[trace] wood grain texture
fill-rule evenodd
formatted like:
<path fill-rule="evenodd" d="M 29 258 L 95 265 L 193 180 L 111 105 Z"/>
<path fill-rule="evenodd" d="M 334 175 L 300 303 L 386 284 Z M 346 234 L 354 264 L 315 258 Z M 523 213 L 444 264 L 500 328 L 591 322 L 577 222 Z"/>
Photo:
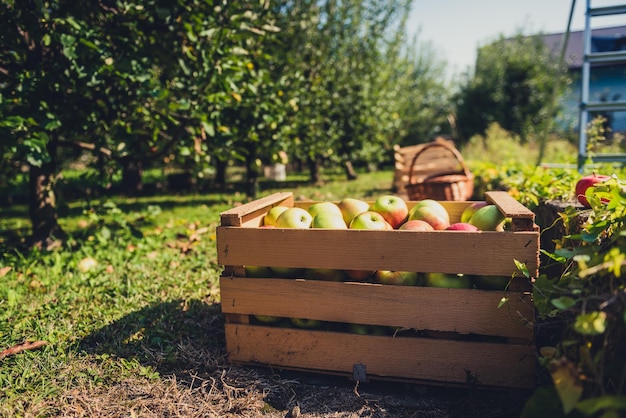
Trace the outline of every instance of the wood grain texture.
<path fill-rule="evenodd" d="M 232 324 L 226 324 L 226 336 L 228 343 L 228 354 L 230 362 L 303 369 L 314 371 L 351 374 L 355 364 L 364 365 L 368 378 L 387 377 L 457 383 L 465 383 L 469 374 L 477 379 L 479 385 L 518 388 L 529 388 L 535 385 L 535 356 L 533 347 L 529 345 L 520 345 L 457 341 L 429 338 L 369 336 L 319 331 L 312 331 Z"/>
<path fill-rule="evenodd" d="M 418 330 L 448 331 L 458 333 L 519 338 L 531 341 L 533 337 L 534 306 L 529 293 L 507 292 L 508 303 L 498 309 L 501 298 L 506 294 L 501 291 L 394 286 L 351 282 L 353 283 L 327 282 L 306 280 L 231 278 L 222 277 L 220 281 L 222 313 L 267 315 L 290 318 L 305 318 L 336 322 L 410 328 Z"/>

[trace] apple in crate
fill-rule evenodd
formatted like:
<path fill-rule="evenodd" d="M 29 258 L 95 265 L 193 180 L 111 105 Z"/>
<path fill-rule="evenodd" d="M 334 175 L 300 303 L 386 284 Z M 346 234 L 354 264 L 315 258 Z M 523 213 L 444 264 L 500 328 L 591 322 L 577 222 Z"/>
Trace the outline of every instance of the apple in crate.
<path fill-rule="evenodd" d="M 411 208 L 409 212 L 408 220 L 422 220 L 428 223 L 436 230 L 445 230 L 450 224 L 450 218 L 445 207 L 435 200 L 429 199 L 424 199 Z"/>
<path fill-rule="evenodd" d="M 269 267 L 261 266 L 245 266 L 244 268 L 246 277 L 255 278 L 272 277 L 272 271 Z"/>
<path fill-rule="evenodd" d="M 478 231 L 478 227 L 469 223 L 463 222 L 458 222 L 452 224 L 446 228 L 446 230 L 451 231 L 467 231 L 471 232 Z"/>
<path fill-rule="evenodd" d="M 393 229 L 396 229 L 407 220 L 409 210 L 406 202 L 401 197 L 393 195 L 385 195 L 378 197 L 371 207 L 372 210 L 382 215 L 385 220 L 390 224 Z"/>
<path fill-rule="evenodd" d="M 304 275 L 305 279 L 314 280 L 331 281 L 340 282 L 346 280 L 346 275 L 344 271 L 338 269 L 316 268 L 310 268 L 305 270 Z"/>
<path fill-rule="evenodd" d="M 487 205 L 477 210 L 472 216 L 469 221 L 469 223 L 475 226 L 482 231 L 495 231 L 501 229 L 504 221 L 505 217 L 495 205 Z"/>
<path fill-rule="evenodd" d="M 374 275 L 374 281 L 378 283 L 390 285 L 396 285 L 409 286 L 422 285 L 424 280 L 421 280 L 420 274 L 416 272 L 399 271 L 381 270 L 377 270 Z"/>
<path fill-rule="evenodd" d="M 264 323 L 270 324 L 279 322 L 282 318 L 281 317 L 266 315 L 254 315 L 254 318 L 258 321 Z"/>
<path fill-rule="evenodd" d="M 292 324 L 299 328 L 312 329 L 320 328 L 322 324 L 322 321 L 318 320 L 302 318 L 292 318 L 290 319 L 292 323 Z"/>
<path fill-rule="evenodd" d="M 468 223 L 471 218 L 476 211 L 481 208 L 490 204 L 486 201 L 477 201 L 472 203 L 464 209 L 462 213 L 460 218 L 460 222 L 467 223 Z"/>
<path fill-rule="evenodd" d="M 585 176 L 578 180 L 575 186 L 575 191 L 578 202 L 587 208 L 591 207 L 586 197 L 586 193 L 589 188 L 593 187 L 599 183 L 604 182 L 612 177 L 604 175 L 599 175 L 595 174 Z"/>
<path fill-rule="evenodd" d="M 427 287 L 450 288 L 471 289 L 473 285 L 470 276 L 466 275 L 459 274 L 433 273 L 425 273 L 425 284 Z"/>
<path fill-rule="evenodd" d="M 423 220 L 413 219 L 415 220 L 409 220 L 404 223 L 398 228 L 399 230 L 420 231 L 435 231 L 431 224 Z"/>
<path fill-rule="evenodd" d="M 276 226 L 276 221 L 279 216 L 290 207 L 278 205 L 280 206 L 275 206 L 270 209 L 264 217 L 263 225 L 266 226 Z"/>
<path fill-rule="evenodd" d="M 329 201 L 319 202 L 313 204 L 309 206 L 308 211 L 312 216 L 313 218 L 317 215 L 321 213 L 334 213 L 342 217 L 342 212 L 338 205 L 334 203 Z"/>
<path fill-rule="evenodd" d="M 345 198 L 340 201 L 336 204 L 341 210 L 344 221 L 349 226 L 351 222 L 358 214 L 369 210 L 369 204 L 363 200 L 352 198 Z"/>
<path fill-rule="evenodd" d="M 347 229 L 348 227 L 344 221 L 341 212 L 337 213 L 333 211 L 325 211 L 316 214 L 313 218 L 311 225 L 312 228 L 339 229 Z"/>
<path fill-rule="evenodd" d="M 305 229 L 310 228 L 313 218 L 311 214 L 306 210 L 302 208 L 298 207 L 290 207 L 279 215 L 276 221 L 276 226 L 280 228 L 292 228 Z"/>
<path fill-rule="evenodd" d="M 349 225 L 349 229 L 368 230 L 389 230 L 389 225 L 382 215 L 377 212 L 373 211 L 366 211 L 356 215 Z"/>

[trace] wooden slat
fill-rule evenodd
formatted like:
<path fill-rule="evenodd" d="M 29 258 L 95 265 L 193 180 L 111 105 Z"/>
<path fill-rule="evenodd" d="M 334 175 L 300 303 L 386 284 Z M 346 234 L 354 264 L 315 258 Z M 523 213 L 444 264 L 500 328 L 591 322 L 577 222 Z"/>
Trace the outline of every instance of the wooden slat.
<path fill-rule="evenodd" d="M 516 388 L 529 388 L 535 385 L 535 356 L 533 346 L 461 341 L 451 341 L 440 339 L 368 336 L 318 331 L 309 331 L 245 325 L 225 324 L 228 354 L 230 361 L 251 364 L 260 364 L 276 367 L 288 367 L 318 371 L 352 373 L 354 365 L 364 365 L 368 378 L 388 377 L 458 383 L 465 383 L 469 372 L 481 385 Z"/>
<path fill-rule="evenodd" d="M 307 229 L 217 227 L 217 249 L 218 263 L 222 265 L 280 266 L 288 267 L 380 270 L 389 270 L 496 275 L 510 276 L 517 271 L 514 260 L 525 263 L 532 277 L 536 277 L 539 263 L 539 233 L 535 231 L 529 232 L 490 232 L 434 231 L 430 232 L 402 231 Z"/>
<path fill-rule="evenodd" d="M 506 293 L 510 301 L 499 309 L 498 305 L 505 292 L 462 289 L 393 286 L 362 283 L 346 283 L 283 279 L 221 278 L 221 288 L 222 312 L 227 313 L 267 315 L 290 318 L 307 318 L 335 322 L 388 326 L 394 327 L 518 338 L 533 340 L 534 307 L 529 294 L 514 292 Z"/>
<path fill-rule="evenodd" d="M 512 219 L 513 231 L 538 231 L 538 226 L 534 224 L 535 214 L 519 202 L 511 197 L 507 192 L 501 191 L 492 191 L 485 194 L 487 201 L 494 203 L 505 216 Z"/>
<path fill-rule="evenodd" d="M 279 205 L 293 206 L 293 193 L 289 192 L 279 192 L 247 203 L 230 209 L 220 214 L 222 226 L 243 226 L 252 219 L 256 220 L 251 226 L 258 226 L 258 219 L 262 219 L 264 215 L 271 207 Z"/>

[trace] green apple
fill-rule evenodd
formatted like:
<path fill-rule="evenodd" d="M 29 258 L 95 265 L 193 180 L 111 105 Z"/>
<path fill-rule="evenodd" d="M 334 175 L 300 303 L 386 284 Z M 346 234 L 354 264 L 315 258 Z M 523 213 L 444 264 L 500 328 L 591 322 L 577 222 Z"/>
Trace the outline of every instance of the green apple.
<path fill-rule="evenodd" d="M 297 327 L 299 328 L 312 329 L 320 328 L 322 324 L 322 321 L 318 320 L 302 318 L 291 318 L 291 322 Z"/>
<path fill-rule="evenodd" d="M 482 275 L 478 276 L 472 276 L 473 282 L 478 289 L 489 290 L 505 290 L 508 286 L 509 282 L 511 281 L 511 277 L 507 276 L 489 276 Z"/>
<path fill-rule="evenodd" d="M 246 277 L 255 278 L 272 277 L 272 271 L 269 267 L 261 266 L 245 266 L 244 268 Z"/>
<path fill-rule="evenodd" d="M 349 226 L 350 229 L 369 230 L 388 230 L 389 228 L 388 223 L 381 214 L 374 211 L 365 211 L 355 216 L 351 222 Z"/>
<path fill-rule="evenodd" d="M 290 207 L 278 205 L 280 206 L 275 206 L 270 209 L 264 217 L 263 224 L 265 226 L 276 226 L 276 221 L 279 216 Z"/>
<path fill-rule="evenodd" d="M 471 218 L 476 211 L 481 208 L 488 205 L 488 202 L 484 201 L 477 201 L 472 203 L 464 209 L 462 213 L 460 218 L 460 222 L 467 223 L 468 223 Z"/>
<path fill-rule="evenodd" d="M 310 228 L 313 218 L 311 214 L 306 210 L 302 208 L 298 207 L 290 207 L 279 215 L 276 221 L 276 226 L 280 228 L 292 228 L 305 229 Z"/>
<path fill-rule="evenodd" d="M 443 230 L 450 225 L 450 219 L 447 211 L 443 205 L 436 201 L 431 199 L 424 199 L 411 208 L 408 216 L 408 220 L 422 220 L 430 224 L 436 230 Z"/>
<path fill-rule="evenodd" d="M 495 231 L 501 228 L 504 221 L 505 217 L 495 205 L 487 205 L 477 210 L 472 216 L 469 221 L 469 223 L 475 226 L 482 231 Z"/>
<path fill-rule="evenodd" d="M 371 332 L 371 327 L 367 325 L 363 324 L 354 324 L 350 323 L 349 325 L 348 323 L 348 330 L 350 333 L 362 335 L 369 335 Z"/>
<path fill-rule="evenodd" d="M 346 273 L 342 270 L 336 269 L 314 268 L 310 268 L 305 270 L 304 275 L 305 278 L 311 280 L 333 281 L 340 282 L 346 280 Z"/>
<path fill-rule="evenodd" d="M 282 318 L 281 317 L 266 315 L 254 315 L 254 318 L 258 321 L 264 323 L 270 324 L 279 322 Z"/>
<path fill-rule="evenodd" d="M 435 231 L 431 224 L 423 220 L 414 219 L 416 220 L 411 220 L 407 221 L 401 225 L 398 229 L 400 230 L 419 231 Z"/>
<path fill-rule="evenodd" d="M 335 213 L 340 216 L 342 216 L 342 212 L 338 205 L 332 202 L 328 201 L 324 201 L 322 202 L 318 202 L 313 204 L 307 209 L 313 218 L 314 217 L 319 214 L 329 212 Z"/>
<path fill-rule="evenodd" d="M 392 229 L 396 229 L 407 220 L 409 210 L 406 201 L 397 195 L 384 195 L 379 197 L 378 197 L 371 207 L 372 210 L 382 215 L 385 220 L 391 225 Z"/>
<path fill-rule="evenodd" d="M 472 281 L 469 275 L 462 275 L 439 273 L 425 273 L 425 285 L 428 287 L 451 288 L 468 289 L 472 289 Z"/>
<path fill-rule="evenodd" d="M 423 281 L 420 274 L 416 272 L 399 271 L 381 270 L 377 270 L 374 275 L 374 282 L 391 285 L 412 286 L 419 285 L 423 285 Z"/>
<path fill-rule="evenodd" d="M 316 214 L 313 218 L 311 225 L 312 228 L 339 229 L 347 229 L 348 227 L 344 221 L 341 212 L 337 213 L 333 211 L 327 211 L 325 212 L 321 212 Z"/>
<path fill-rule="evenodd" d="M 369 210 L 369 204 L 363 200 L 352 198 L 345 198 L 340 201 L 336 204 L 341 210 L 344 221 L 348 226 L 354 217 L 361 213 Z"/>

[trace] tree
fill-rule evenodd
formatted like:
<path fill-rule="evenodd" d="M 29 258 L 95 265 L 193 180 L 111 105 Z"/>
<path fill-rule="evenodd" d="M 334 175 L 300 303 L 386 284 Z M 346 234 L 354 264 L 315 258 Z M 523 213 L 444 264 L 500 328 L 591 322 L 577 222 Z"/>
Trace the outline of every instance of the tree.
<path fill-rule="evenodd" d="M 505 129 L 518 134 L 525 141 L 543 131 L 545 125 L 553 115 L 549 114 L 550 106 L 556 83 L 563 87 L 566 83 L 558 83 L 557 78 L 566 76 L 558 69 L 558 62 L 554 58 L 540 36 L 525 36 L 520 33 L 512 38 L 501 37 L 496 41 L 479 49 L 474 75 L 468 73 L 456 98 L 456 115 L 459 129 L 464 140 L 468 140 L 471 135 L 483 133 L 492 122 L 497 122 Z"/>

